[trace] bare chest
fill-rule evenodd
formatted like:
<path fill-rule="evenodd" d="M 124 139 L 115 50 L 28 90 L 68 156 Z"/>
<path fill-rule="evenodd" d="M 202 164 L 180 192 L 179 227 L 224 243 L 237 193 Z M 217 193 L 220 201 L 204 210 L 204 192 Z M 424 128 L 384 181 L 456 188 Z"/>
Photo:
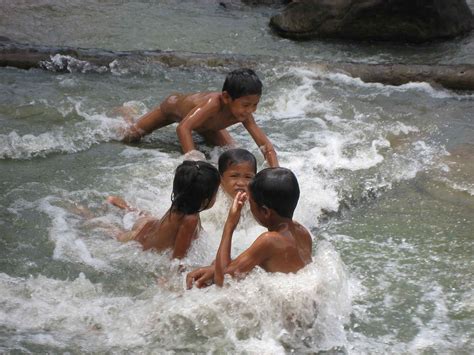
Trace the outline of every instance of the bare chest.
<path fill-rule="evenodd" d="M 214 115 L 204 122 L 201 127 L 195 130 L 199 132 L 208 131 L 216 131 L 224 129 L 237 123 L 238 123 L 237 119 L 236 119 L 228 114 L 221 113 Z"/>

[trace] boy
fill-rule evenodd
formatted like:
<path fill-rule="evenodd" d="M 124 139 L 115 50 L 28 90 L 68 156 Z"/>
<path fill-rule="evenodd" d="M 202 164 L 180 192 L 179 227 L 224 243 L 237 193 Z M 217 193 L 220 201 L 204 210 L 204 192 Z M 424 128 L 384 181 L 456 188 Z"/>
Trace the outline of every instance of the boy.
<path fill-rule="evenodd" d="M 259 266 L 268 272 L 281 272 L 285 273 L 296 272 L 312 261 L 312 240 L 309 232 L 298 223 L 292 220 L 293 213 L 299 198 L 299 187 L 296 177 L 290 170 L 283 168 L 268 168 L 259 172 L 249 184 L 248 198 L 253 216 L 263 226 L 269 230 L 260 235 L 251 246 L 236 258 L 232 260 L 230 255 L 233 233 L 239 221 L 241 209 L 247 197 L 247 193 L 243 192 L 237 193 L 225 224 L 220 245 L 213 265 L 195 270 L 187 275 L 187 287 L 191 288 L 194 282 L 198 288 L 206 286 L 212 279 L 218 286 L 222 286 L 225 273 L 234 276 L 243 276 L 255 267 Z"/>
<path fill-rule="evenodd" d="M 226 128 L 237 123 L 241 122 L 250 134 L 261 150 L 270 167 L 278 166 L 277 156 L 271 143 L 265 134 L 256 123 L 252 114 L 256 111 L 262 92 L 262 83 L 253 70 L 249 69 L 237 69 L 228 74 L 221 92 L 185 94 L 172 94 L 158 107 L 143 116 L 127 130 L 122 141 L 129 142 L 134 142 L 155 130 L 173 123 L 178 123 L 176 130 L 182 149 L 185 154 L 195 150 L 195 146 L 192 137 L 192 130 L 203 136 L 207 143 L 220 146 L 233 145 L 234 142 Z"/>

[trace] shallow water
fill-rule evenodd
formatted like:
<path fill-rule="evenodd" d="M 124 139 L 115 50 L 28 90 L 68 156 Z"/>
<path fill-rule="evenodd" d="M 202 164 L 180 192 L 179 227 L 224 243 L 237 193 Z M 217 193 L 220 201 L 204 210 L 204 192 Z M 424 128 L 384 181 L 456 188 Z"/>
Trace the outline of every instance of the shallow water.
<path fill-rule="evenodd" d="M 276 146 L 282 165 L 291 168 L 299 178 L 302 195 L 294 218 L 309 227 L 314 235 L 314 262 L 296 275 L 268 275 L 257 271 L 241 282 L 228 281 L 228 288 L 184 291 L 183 278 L 168 255 L 141 251 L 135 243 L 121 244 L 110 237 L 112 227 L 128 227 L 136 217 L 104 204 L 106 196 L 117 193 L 135 205 L 160 215 L 168 208 L 173 171 L 182 159 L 173 127 L 164 128 L 136 146 L 127 146 L 114 141 L 123 122 L 112 114 L 114 108 L 125 103 L 144 113 L 172 91 L 220 90 L 225 73 L 206 69 L 170 68 L 121 62 L 113 73 L 81 72 L 62 74 L 37 70 L 0 69 L 0 310 L 0 347 L 1 351 L 40 352 L 175 352 L 296 353 L 329 351 L 333 353 L 473 353 L 473 319 L 474 141 L 474 95 L 436 89 L 422 82 L 397 87 L 366 83 L 338 74 L 317 73 L 309 67 L 271 67 L 262 63 L 258 70 L 266 89 L 255 118 Z M 16 40 L 50 44 L 119 49 L 150 48 L 290 56 L 302 54 L 315 59 L 421 62 L 472 62 L 472 36 L 450 42 L 427 45 L 425 51 L 401 46 L 309 42 L 294 43 L 274 37 L 265 26 L 271 10 L 234 5 L 225 10 L 209 0 L 191 7 L 189 2 L 87 2 L 80 6 L 73 2 L 20 2 L 13 4 L 2 2 L 1 26 L 4 35 Z M 222 197 L 214 208 L 202 214 L 205 231 L 184 262 L 189 267 L 209 263 L 214 257 L 227 204 Z M 247 217 L 235 237 L 234 254 L 246 248 L 262 229 Z M 259 152 L 241 127 L 234 127 L 230 134 L 258 157 L 260 167 L 265 166 Z M 221 150 L 199 144 L 213 163 Z M 216 31 L 231 22 L 233 31 Z"/>
<path fill-rule="evenodd" d="M 279 11 L 280 7 L 247 6 L 235 1 L 202 0 L 198 1 L 182 0 L 138 0 L 134 1 L 88 0 L 79 2 L 72 0 L 18 0 L 13 2 L 6 0 L 0 0 L 2 11 L 0 15 L 0 31 L 2 35 L 22 42 L 62 46 L 104 48 L 120 50 L 147 49 L 177 50 L 199 52 L 249 54 L 258 54 L 320 60 L 359 61 L 377 63 L 386 62 L 433 63 L 474 63 L 474 33 L 451 41 L 430 43 L 422 45 L 397 44 L 351 43 L 341 41 L 295 42 L 275 36 L 269 28 L 268 23 L 271 16 Z M 466 0 L 469 5 L 474 9 L 474 0 Z"/>

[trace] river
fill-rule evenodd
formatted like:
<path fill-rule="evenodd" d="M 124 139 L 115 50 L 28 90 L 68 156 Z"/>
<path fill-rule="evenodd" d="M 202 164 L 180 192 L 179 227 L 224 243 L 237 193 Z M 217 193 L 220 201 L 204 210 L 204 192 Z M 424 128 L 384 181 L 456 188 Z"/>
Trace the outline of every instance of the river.
<path fill-rule="evenodd" d="M 166 253 L 143 252 L 135 243 L 121 244 L 110 236 L 112 227 L 128 228 L 136 217 L 103 203 L 109 194 L 121 195 L 133 204 L 161 216 L 169 206 L 173 171 L 183 159 L 173 126 L 155 132 L 138 145 L 128 146 L 116 141 L 123 121 L 112 113 L 117 106 L 128 105 L 140 113 L 147 112 L 171 92 L 221 90 L 227 68 L 170 68 L 156 64 L 117 62 L 105 73 L 82 62 L 68 73 L 31 69 L 0 68 L 0 351 L 10 353 L 247 353 L 270 354 L 303 353 L 361 354 L 373 353 L 464 354 L 474 353 L 474 260 L 474 96 L 472 92 L 453 92 L 421 83 L 392 86 L 364 82 L 341 74 L 317 72 L 304 64 L 313 60 L 355 61 L 374 63 L 474 63 L 474 34 L 453 40 L 422 45 L 405 45 L 324 41 L 294 42 L 274 36 L 266 24 L 276 8 L 246 6 L 236 2 L 199 1 L 0 1 L 0 34 L 19 42 L 51 45 L 120 50 L 155 49 L 280 57 L 299 61 L 293 66 L 262 63 L 256 69 L 264 84 L 264 94 L 254 117 L 275 145 L 282 166 L 292 169 L 298 177 L 302 193 L 294 218 L 309 228 L 314 236 L 313 262 L 295 275 L 269 274 L 257 270 L 242 281 L 227 280 L 227 287 L 185 290 L 184 277 Z M 227 204 L 221 198 L 211 210 L 202 213 L 204 231 L 183 263 L 190 268 L 211 262 L 215 256 Z M 262 229 L 246 218 L 235 236 L 234 254 L 244 250 Z M 266 166 L 257 148 L 242 126 L 229 129 L 238 142 L 257 156 L 260 168 Z M 221 150 L 207 146 L 196 137 L 202 150 L 214 164 Z"/>

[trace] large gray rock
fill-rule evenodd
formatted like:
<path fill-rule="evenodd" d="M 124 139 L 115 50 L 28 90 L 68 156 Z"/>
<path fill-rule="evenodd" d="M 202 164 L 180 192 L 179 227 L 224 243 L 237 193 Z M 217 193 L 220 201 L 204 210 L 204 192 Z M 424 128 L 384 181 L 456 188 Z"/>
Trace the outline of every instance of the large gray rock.
<path fill-rule="evenodd" d="M 382 40 L 420 42 L 443 38 L 448 38 L 467 33 L 473 28 L 474 21 L 472 13 L 465 0 L 300 0 L 289 4 L 282 13 L 271 17 L 270 25 L 280 36 L 295 39 L 330 38 L 339 38 L 361 40 Z"/>

